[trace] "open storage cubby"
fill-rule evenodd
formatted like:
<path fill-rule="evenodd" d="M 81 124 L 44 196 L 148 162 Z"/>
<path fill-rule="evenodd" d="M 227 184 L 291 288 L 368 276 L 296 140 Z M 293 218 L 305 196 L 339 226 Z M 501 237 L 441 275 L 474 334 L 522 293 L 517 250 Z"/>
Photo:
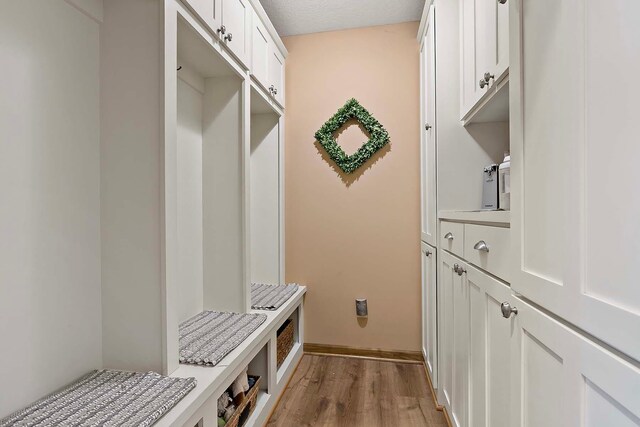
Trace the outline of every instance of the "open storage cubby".
<path fill-rule="evenodd" d="M 300 331 L 302 319 L 300 306 L 298 307 L 284 320 L 276 334 L 276 354 L 279 354 L 277 346 L 280 344 L 283 345 L 288 345 L 284 343 L 281 344 L 282 340 L 278 337 L 278 333 L 280 330 L 284 334 L 290 332 L 286 330 L 287 326 L 292 329 L 292 342 L 290 347 L 284 356 L 284 358 L 277 365 L 277 382 L 280 383 L 286 373 L 291 367 L 292 362 L 302 347 L 302 343 Z"/>
<path fill-rule="evenodd" d="M 243 312 L 245 307 L 243 192 L 242 94 L 243 82 L 225 62 L 188 22 L 178 17 L 177 34 L 177 126 L 176 171 L 177 239 L 177 282 L 179 299 L 178 314 L 180 323 L 206 309 Z"/>
<path fill-rule="evenodd" d="M 283 171 L 281 135 L 282 119 L 280 114 L 258 90 L 251 88 L 250 143 L 250 223 L 251 228 L 250 249 L 251 263 L 250 270 L 251 282 L 274 284 L 282 283 L 284 274 L 282 230 L 283 226 Z"/>

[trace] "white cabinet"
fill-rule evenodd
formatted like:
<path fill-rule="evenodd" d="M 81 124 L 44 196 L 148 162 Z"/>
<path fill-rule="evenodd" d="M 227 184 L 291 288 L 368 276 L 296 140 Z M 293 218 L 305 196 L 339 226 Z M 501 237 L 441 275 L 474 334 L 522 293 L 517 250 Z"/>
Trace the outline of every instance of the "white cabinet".
<path fill-rule="evenodd" d="M 511 95 L 512 217 L 514 264 L 512 281 L 514 290 L 635 359 L 640 361 L 640 290 L 636 270 L 640 245 L 640 201 L 637 188 L 640 178 L 637 118 L 640 114 L 640 86 L 637 81 L 640 71 L 640 27 L 638 21 L 640 2 L 633 0 L 616 0 L 605 2 L 578 0 L 508 0 L 511 4 L 511 59 L 510 87 Z"/>
<path fill-rule="evenodd" d="M 469 308 L 468 289 L 465 283 L 465 275 L 460 271 L 466 267 L 463 262 L 447 252 L 441 250 L 438 254 L 440 262 L 438 289 L 438 308 L 439 364 L 438 399 L 447 409 L 455 426 L 460 427 L 467 426 L 469 403 L 469 383 L 468 379 L 469 349 Z"/>
<path fill-rule="evenodd" d="M 460 0 L 461 40 L 461 118 L 465 119 L 475 109 L 482 98 L 490 97 L 496 92 L 491 89 L 507 74 L 509 66 L 509 7 L 507 1 L 497 0 Z"/>
<path fill-rule="evenodd" d="M 258 15 L 254 12 L 252 21 L 251 66 L 251 73 L 254 78 L 269 94 L 280 106 L 284 107 L 284 57 L 280 51 L 276 43 L 270 35 Z"/>
<path fill-rule="evenodd" d="M 518 312 L 515 317 L 511 353 L 512 366 L 511 409 L 512 417 L 509 425 L 537 427 L 610 426 L 623 427 L 640 425 L 640 370 L 637 363 L 632 363 L 614 354 L 536 309 L 521 300 L 514 299 Z"/>
<path fill-rule="evenodd" d="M 422 276 L 422 350 L 426 366 L 430 375 L 431 381 L 434 388 L 437 388 L 437 306 L 436 283 L 437 274 L 436 249 L 428 244 L 421 242 Z"/>
<path fill-rule="evenodd" d="M 254 11 L 252 19 L 251 50 L 252 54 L 251 63 L 251 73 L 256 80 L 264 87 L 268 87 L 269 69 L 269 56 L 270 46 L 273 42 L 264 25 L 261 21 L 256 13 Z"/>
<path fill-rule="evenodd" d="M 249 53 L 249 40 L 248 33 L 252 10 L 248 0 L 222 0 L 222 30 L 218 32 L 222 41 L 245 66 L 248 65 Z"/>
<path fill-rule="evenodd" d="M 466 274 L 466 280 L 468 288 L 470 309 L 469 316 L 470 323 L 469 342 L 469 391 L 470 395 L 469 426 L 478 427 L 508 427 L 514 425 L 509 422 L 510 386 L 510 351 L 514 317 L 504 318 L 501 309 L 503 303 L 514 304 L 510 288 L 504 283 L 469 265 Z"/>
<path fill-rule="evenodd" d="M 269 58 L 269 90 L 276 101 L 282 106 L 284 106 L 284 59 L 273 42 L 270 47 Z"/>
<path fill-rule="evenodd" d="M 184 2 L 188 7 L 190 9 L 197 14 L 204 23 L 208 26 L 210 30 L 214 32 L 220 28 L 222 24 L 222 0 L 185 0 Z"/>
<path fill-rule="evenodd" d="M 506 283 L 448 252 L 441 249 L 438 253 L 440 267 L 437 286 L 438 354 L 438 399 L 447 409 L 454 424 L 459 427 L 468 426 L 494 427 L 509 426 L 510 384 L 510 353 L 513 328 L 513 315 L 508 319 L 502 316 L 502 303 L 514 305 L 511 289 Z M 509 231 L 504 228 L 454 223 L 464 228 L 477 226 L 483 231 Z M 495 242 L 491 247 L 508 250 L 509 239 Z M 442 228 L 451 224 L 443 222 Z M 427 270 L 423 263 L 423 272 Z M 429 248 L 424 243 L 422 248 Z"/>
<path fill-rule="evenodd" d="M 431 6 L 426 30 L 421 49 L 421 113 L 422 117 L 421 142 L 421 180 L 422 240 L 432 245 L 437 245 L 437 234 L 436 161 L 436 106 L 435 43 L 434 33 L 435 25 L 434 7 Z"/>

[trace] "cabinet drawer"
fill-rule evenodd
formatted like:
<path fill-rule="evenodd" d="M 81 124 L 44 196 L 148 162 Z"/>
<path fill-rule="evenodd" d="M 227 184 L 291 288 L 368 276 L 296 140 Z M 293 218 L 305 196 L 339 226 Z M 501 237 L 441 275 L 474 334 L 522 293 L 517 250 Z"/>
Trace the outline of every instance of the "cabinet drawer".
<path fill-rule="evenodd" d="M 444 221 L 442 221 L 440 228 L 440 240 L 441 248 L 451 252 L 461 257 L 465 256 L 463 252 L 464 232 L 464 224 Z"/>
<path fill-rule="evenodd" d="M 464 258 L 469 262 L 499 277 L 510 283 L 509 259 L 510 261 L 510 229 L 506 228 L 469 224 L 465 224 L 464 237 Z"/>

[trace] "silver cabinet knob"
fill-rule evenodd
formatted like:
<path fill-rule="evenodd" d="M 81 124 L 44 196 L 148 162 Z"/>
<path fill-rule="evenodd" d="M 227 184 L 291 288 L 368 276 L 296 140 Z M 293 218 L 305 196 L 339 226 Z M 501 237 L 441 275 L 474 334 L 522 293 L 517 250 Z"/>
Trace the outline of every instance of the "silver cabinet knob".
<path fill-rule="evenodd" d="M 453 265 L 453 269 L 455 273 L 458 273 L 459 271 L 460 266 L 456 263 Z"/>
<path fill-rule="evenodd" d="M 278 92 L 277 88 L 274 87 L 273 92 L 273 93 L 275 96 Z"/>
<path fill-rule="evenodd" d="M 504 318 L 509 318 L 512 314 L 516 315 L 518 314 L 518 310 L 516 307 L 512 307 L 509 302 L 503 302 L 501 305 L 501 311 Z"/>
<path fill-rule="evenodd" d="M 490 80 L 495 78 L 495 76 L 488 72 L 487 71 L 484 75 L 484 80 L 488 83 Z"/>
<path fill-rule="evenodd" d="M 479 82 L 479 87 L 482 89 L 489 86 L 489 84 L 486 80 L 482 79 Z"/>
<path fill-rule="evenodd" d="M 431 256 L 432 252 L 429 250 L 425 250 L 424 253 L 427 257 Z"/>
<path fill-rule="evenodd" d="M 506 4 L 507 0 L 497 0 L 499 4 Z"/>
<path fill-rule="evenodd" d="M 224 40 L 228 42 L 231 42 L 232 40 L 232 33 L 227 34 L 229 35 L 224 36 Z"/>
<path fill-rule="evenodd" d="M 461 266 L 460 265 L 457 272 L 459 276 L 461 276 L 465 273 L 467 273 L 467 270 Z"/>
<path fill-rule="evenodd" d="M 427 123 L 426 125 L 425 123 L 425 130 L 427 130 L 427 131 L 431 129 L 432 127 L 431 125 Z"/>
<path fill-rule="evenodd" d="M 480 240 L 475 244 L 473 248 L 476 250 L 483 252 L 489 252 L 489 248 L 486 243 L 482 240 Z"/>
<path fill-rule="evenodd" d="M 444 239 L 451 240 L 455 239 L 454 238 L 453 234 L 450 232 L 449 232 L 445 234 Z"/>
<path fill-rule="evenodd" d="M 221 27 L 217 29 L 217 33 L 220 34 L 225 34 L 226 32 L 226 28 L 223 24 Z"/>

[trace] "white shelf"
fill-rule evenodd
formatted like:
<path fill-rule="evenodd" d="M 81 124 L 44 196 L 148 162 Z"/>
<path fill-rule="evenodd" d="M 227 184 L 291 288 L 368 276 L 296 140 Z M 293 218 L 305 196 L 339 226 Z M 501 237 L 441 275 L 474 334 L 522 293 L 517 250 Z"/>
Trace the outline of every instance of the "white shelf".
<path fill-rule="evenodd" d="M 479 210 L 477 211 L 440 211 L 438 216 L 440 220 L 474 223 L 496 225 L 510 227 L 510 211 L 489 211 Z"/>
<path fill-rule="evenodd" d="M 284 320 L 290 316 L 301 304 L 307 287 L 302 286 L 279 310 L 271 311 L 252 310 L 249 312 L 266 314 L 267 318 L 265 322 L 235 349 L 222 359 L 219 364 L 213 367 L 190 365 L 181 365 L 169 376 L 174 377 L 195 377 L 197 382 L 196 388 L 189 393 L 156 424 L 157 427 L 182 427 L 201 407 L 207 400 L 213 397 L 217 398 L 233 381 L 244 369 L 256 355 L 271 339 L 275 339 L 275 333 Z M 297 353 L 292 350 L 291 355 L 302 357 L 302 344 L 296 343 L 299 347 Z M 276 393 L 265 395 L 270 403 Z M 293 367 L 287 370 L 288 376 L 293 372 Z"/>

